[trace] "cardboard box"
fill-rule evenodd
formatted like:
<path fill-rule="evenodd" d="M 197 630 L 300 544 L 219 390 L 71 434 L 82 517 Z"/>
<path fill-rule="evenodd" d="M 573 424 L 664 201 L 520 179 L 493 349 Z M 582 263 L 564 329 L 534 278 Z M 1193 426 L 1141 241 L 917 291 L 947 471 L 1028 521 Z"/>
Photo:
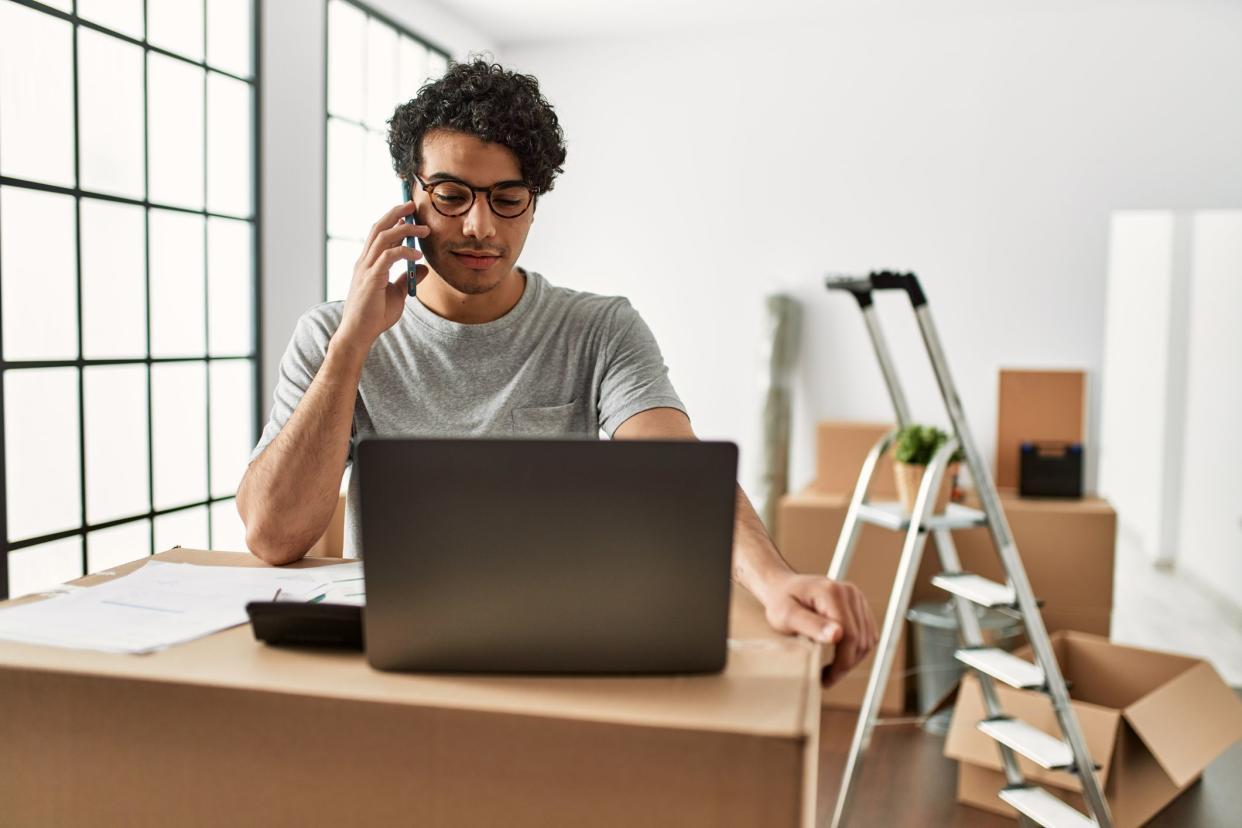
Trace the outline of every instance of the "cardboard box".
<path fill-rule="evenodd" d="M 779 503 L 776 543 L 782 555 L 797 572 L 826 575 L 848 509 L 849 495 L 808 491 L 784 496 Z M 900 556 L 903 535 L 865 524 L 860 530 L 860 535 L 846 580 L 858 586 L 866 598 L 879 626 L 883 620 Z M 822 702 L 825 706 L 858 709 L 864 695 L 874 656 L 870 656 L 836 685 L 823 691 Z M 896 714 L 905 710 L 907 657 L 905 624 L 903 624 L 893 671 L 883 693 L 880 709 L 883 714 Z M 925 581 L 928 590 L 932 590 L 929 569 Z"/>
<path fill-rule="evenodd" d="M 823 493 L 851 495 L 855 489 L 862 466 L 868 454 L 878 440 L 896 426 L 890 424 L 848 421 L 823 421 L 818 424 L 816 436 L 817 475 L 810 488 Z M 896 490 L 891 453 L 886 453 L 877 465 L 871 488 L 871 497 L 879 499 L 896 499 Z"/>
<path fill-rule="evenodd" d="M 771 630 L 757 601 L 740 588 L 732 596 L 728 668 L 720 675 L 636 677 L 545 677 L 386 673 L 369 669 L 361 652 L 263 646 L 244 625 L 148 655 L 132 656 L 0 642 L 0 821 L 7 825 L 382 825 L 803 826 L 814 825 L 819 727 L 820 646 Z M 262 567 L 252 555 L 179 549 L 157 555 L 161 560 Z M 305 559 L 290 567 L 332 565 L 325 560 Z M 96 575 L 76 582 L 87 586 L 112 576 Z"/>
<path fill-rule="evenodd" d="M 1019 484 L 1019 460 L 1021 443 L 1030 441 L 1084 442 L 1086 379 L 1083 371 L 1043 371 L 1002 369 L 1000 373 L 996 457 L 996 484 L 998 488 L 1016 490 Z"/>
<path fill-rule="evenodd" d="M 1210 762 L 1242 737 L 1242 703 L 1207 662 L 1194 658 L 1111 644 L 1101 637 L 1063 631 L 1051 636 L 1059 665 L 1071 686 L 1072 704 L 1094 760 L 1102 766 L 1099 772 L 1116 828 L 1136 828 L 1147 821 L 1195 781 Z M 945 746 L 945 755 L 959 761 L 958 801 L 1012 817 L 1016 813 L 995 796 L 1005 783 L 995 742 L 978 731 L 975 725 L 986 716 L 977 677 L 964 678 Z M 1061 732 L 1046 694 L 1015 689 L 996 683 L 1004 711 L 1060 739 Z M 1069 773 L 1042 770 L 1022 757 L 1019 761 L 1025 776 L 1085 813 L 1079 780 Z M 1018 653 L 1031 658 L 1028 647 Z"/>
<path fill-rule="evenodd" d="M 1071 629 L 1108 635 L 1108 630 L 1101 628 L 1103 616 L 1112 612 L 1114 584 L 1114 563 L 1117 517 L 1110 504 L 1101 498 L 1067 499 L 1033 499 L 1002 493 L 1001 503 L 1036 597 L 1046 601 L 1043 609 L 1046 620 L 1053 617 Z M 965 569 L 993 580 L 1003 580 L 1003 573 L 990 533 L 985 527 L 954 532 L 953 537 Z M 1090 626 L 1071 626 L 1080 622 Z"/>

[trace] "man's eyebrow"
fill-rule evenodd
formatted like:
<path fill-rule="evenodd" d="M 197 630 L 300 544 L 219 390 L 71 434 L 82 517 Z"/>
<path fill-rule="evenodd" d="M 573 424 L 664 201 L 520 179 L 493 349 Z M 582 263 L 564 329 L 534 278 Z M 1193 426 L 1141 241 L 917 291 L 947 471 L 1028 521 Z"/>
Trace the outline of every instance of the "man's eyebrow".
<path fill-rule="evenodd" d="M 436 183 L 442 181 L 451 181 L 469 186 L 474 186 L 473 184 L 453 174 L 445 172 L 436 172 L 429 175 L 426 179 L 428 183 Z M 510 179 L 497 182 L 489 186 L 495 187 L 506 185 L 520 185 L 530 187 L 524 180 L 520 179 Z"/>

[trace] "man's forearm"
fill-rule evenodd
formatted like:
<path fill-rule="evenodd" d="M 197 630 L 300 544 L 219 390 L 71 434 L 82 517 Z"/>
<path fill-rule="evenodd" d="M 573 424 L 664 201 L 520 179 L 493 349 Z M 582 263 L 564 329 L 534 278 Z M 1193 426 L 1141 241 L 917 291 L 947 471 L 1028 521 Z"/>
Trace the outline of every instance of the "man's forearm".
<path fill-rule="evenodd" d="M 335 336 L 329 344 L 325 358 L 307 391 L 280 432 L 250 466 L 238 487 L 237 505 L 246 527 L 247 545 L 257 556 L 271 564 L 284 564 L 301 558 L 325 529 L 336 506 L 347 454 L 358 383 L 367 350 Z"/>
<path fill-rule="evenodd" d="M 767 604 L 766 595 L 773 585 L 794 573 L 788 563 L 782 558 L 745 493 L 739 484 L 736 490 L 736 502 L 734 536 L 734 555 L 733 574 L 735 579 L 744 586 L 763 603 Z"/>

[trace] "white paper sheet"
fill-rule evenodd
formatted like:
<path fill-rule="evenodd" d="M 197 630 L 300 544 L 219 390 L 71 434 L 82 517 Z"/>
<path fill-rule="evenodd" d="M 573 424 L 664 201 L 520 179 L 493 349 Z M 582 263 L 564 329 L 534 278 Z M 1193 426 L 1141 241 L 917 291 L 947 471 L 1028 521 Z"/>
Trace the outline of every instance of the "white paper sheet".
<path fill-rule="evenodd" d="M 40 601 L 0 610 L 0 638 L 37 644 L 128 653 L 147 653 L 247 622 L 246 602 L 272 600 L 280 589 L 279 600 L 324 601 L 362 603 L 362 562 L 304 569 L 210 566 L 150 560 L 143 568 L 114 580 Z"/>

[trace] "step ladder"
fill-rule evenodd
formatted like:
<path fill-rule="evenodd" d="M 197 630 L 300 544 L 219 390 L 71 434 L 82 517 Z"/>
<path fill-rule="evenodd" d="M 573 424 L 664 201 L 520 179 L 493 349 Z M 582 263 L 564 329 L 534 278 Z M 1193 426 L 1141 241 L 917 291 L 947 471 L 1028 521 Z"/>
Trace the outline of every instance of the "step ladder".
<path fill-rule="evenodd" d="M 882 692 L 892 670 L 894 657 L 928 535 L 934 534 L 942 571 L 932 582 L 952 596 L 962 644 L 955 658 L 977 673 L 987 716 L 977 727 L 996 741 L 1007 784 L 997 796 L 1019 812 L 1022 824 L 1051 828 L 1112 827 L 1110 813 L 1082 732 L 1070 704 L 1069 695 L 989 471 L 971 434 L 923 291 L 915 274 L 883 271 L 863 276 L 828 276 L 827 288 L 850 293 L 859 305 L 896 414 L 898 429 L 910 423 L 908 407 L 873 305 L 874 291 L 904 290 L 910 301 L 952 425 L 952 434 L 926 468 L 911 515 L 897 503 L 872 503 L 867 495 L 878 462 L 897 437 L 896 429 L 879 440 L 866 457 L 828 572 L 829 579 L 846 579 L 861 525 L 868 522 L 906 535 L 876 654 L 847 759 L 831 825 L 835 828 L 845 828 L 863 755 L 869 745 Z M 962 571 L 950 530 L 975 526 L 988 526 L 1008 582 L 1002 584 Z M 1036 690 L 1048 695 L 1064 738 L 1060 740 L 1003 713 L 995 686 L 996 680 L 1020 689 Z M 1035 656 L 1034 663 L 984 644 L 975 607 L 998 608 L 1021 615 Z M 982 510 L 951 504 L 943 514 L 933 514 L 934 501 L 948 464 L 959 447 L 965 456 Z M 1086 815 L 1024 778 L 1016 759 L 1020 754 L 1041 767 L 1077 774 L 1090 815 Z"/>

